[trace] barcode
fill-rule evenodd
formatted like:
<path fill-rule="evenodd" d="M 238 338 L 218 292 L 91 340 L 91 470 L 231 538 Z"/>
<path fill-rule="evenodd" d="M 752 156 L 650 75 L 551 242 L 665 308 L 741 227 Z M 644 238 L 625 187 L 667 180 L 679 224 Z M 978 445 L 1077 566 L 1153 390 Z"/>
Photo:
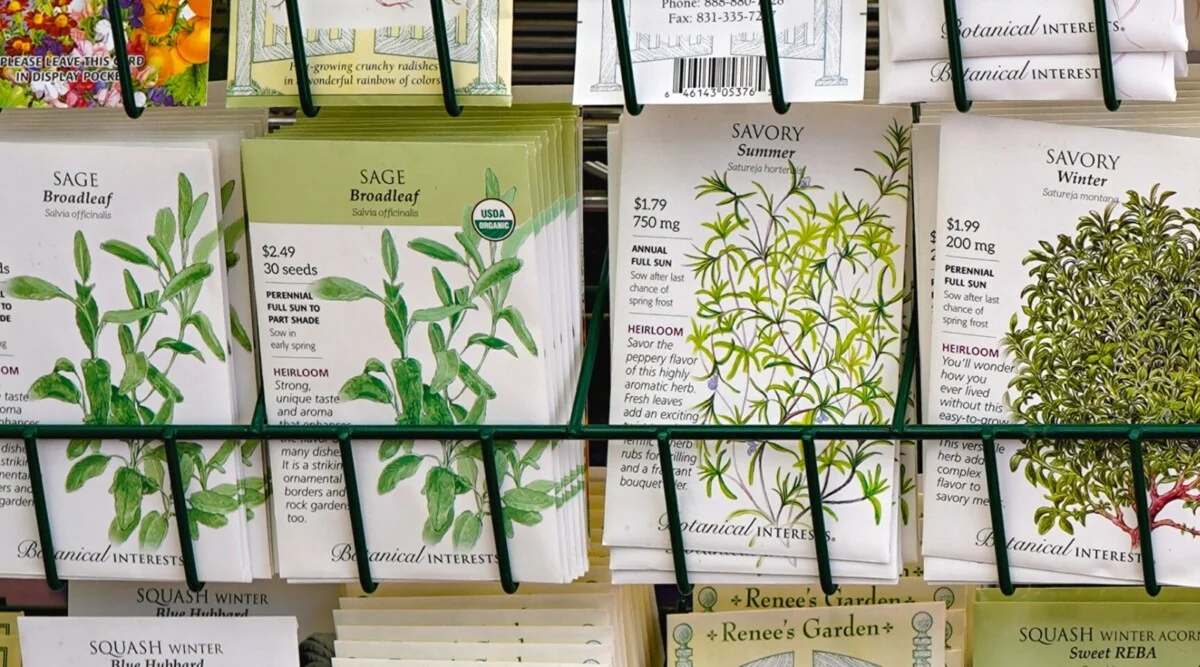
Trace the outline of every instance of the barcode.
<path fill-rule="evenodd" d="M 764 56 L 735 56 L 733 57 L 712 57 L 682 58 L 674 60 L 674 77 L 673 93 L 681 93 L 692 90 L 734 88 L 749 89 L 756 91 L 764 91 L 768 89 L 766 64 Z"/>

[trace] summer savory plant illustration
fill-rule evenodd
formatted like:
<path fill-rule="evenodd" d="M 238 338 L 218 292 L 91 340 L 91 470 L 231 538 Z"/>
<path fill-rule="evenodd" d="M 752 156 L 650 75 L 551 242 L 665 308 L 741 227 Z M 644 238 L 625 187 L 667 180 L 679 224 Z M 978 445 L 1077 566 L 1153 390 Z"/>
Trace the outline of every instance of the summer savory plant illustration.
<path fill-rule="evenodd" d="M 1021 325 L 1014 314 L 1003 342 L 1018 368 L 1010 384 L 1012 411 L 1019 421 L 1046 423 L 1193 423 L 1200 420 L 1200 278 L 1200 209 L 1171 207 L 1168 200 L 1175 194 L 1155 187 L 1146 195 L 1130 191 L 1122 206 L 1111 205 L 1081 218 L 1073 236 L 1061 235 L 1053 242 L 1044 241 L 1024 259 L 1034 282 L 1022 291 L 1022 311 L 1029 320 Z M 1044 503 L 1032 516 L 1040 535 L 1056 527 L 1069 535 L 1091 518 L 1106 521 L 1126 533 L 1134 547 L 1139 545 L 1128 444 L 1119 442 L 1032 440 L 1010 459 L 1013 472 L 1023 467 L 1026 481 L 1045 490 Z M 1200 450 L 1190 441 L 1163 441 L 1144 447 L 1151 527 L 1200 537 L 1200 524 L 1162 516 L 1169 507 L 1180 507 L 1192 514 L 1200 505 Z"/>
<path fill-rule="evenodd" d="M 703 179 L 696 198 L 716 198 L 714 219 L 702 225 L 712 233 L 688 257 L 699 286 L 689 339 L 704 366 L 701 376 L 710 392 L 695 406 L 708 424 L 809 424 L 853 420 L 879 424 L 891 414 L 895 397 L 884 386 L 884 365 L 893 360 L 901 323 L 890 312 L 902 298 L 900 267 L 893 263 L 899 247 L 893 239 L 903 228 L 879 209 L 885 198 L 907 199 L 910 129 L 894 123 L 884 137 L 889 150 L 876 152 L 881 165 L 876 171 L 857 169 L 871 184 L 873 197 L 856 201 L 844 192 L 836 192 L 820 207 L 812 196 L 823 188 L 811 182 L 804 168 L 789 163 L 791 178 L 786 191 L 769 191 L 757 181 L 743 188 L 719 173 Z M 747 503 L 726 518 L 751 516 L 774 527 L 810 526 L 808 494 L 802 451 L 794 442 L 699 440 L 699 475 L 710 498 L 715 493 Z M 879 523 L 889 490 L 883 462 L 871 460 L 890 450 L 890 443 L 832 441 L 822 445 L 817 464 L 823 480 L 821 496 L 826 513 L 836 521 L 838 506 L 869 502 Z M 792 469 L 769 470 L 762 457 L 768 449 L 793 459 Z"/>
<path fill-rule="evenodd" d="M 209 258 L 220 242 L 216 230 L 197 239 L 194 234 L 209 200 L 207 192 L 194 197 L 190 181 L 181 173 L 178 179 L 178 207 L 158 210 L 152 234 L 146 237 L 147 250 L 120 240 L 103 241 L 98 248 L 130 265 L 121 272 L 128 304 L 103 312 L 94 295 L 91 248 L 82 232 L 75 232 L 72 257 L 78 278 L 69 291 L 37 276 L 17 276 L 0 285 L 11 298 L 33 301 L 67 300 L 75 309 L 74 321 L 87 356 L 77 360 L 60 358 L 49 373 L 34 380 L 28 392 L 31 400 L 55 400 L 79 407 L 84 425 L 159 425 L 172 423 L 175 406 L 186 397 L 169 376 L 179 363 L 225 362 L 226 352 L 207 315 L 196 310 L 197 299 L 214 270 Z M 98 440 L 70 440 L 65 455 L 74 462 L 65 480 L 66 492 L 74 492 L 112 470 L 110 488 L 115 513 L 108 530 L 112 544 L 125 544 L 136 531 L 140 548 L 154 552 L 168 535 L 174 511 L 169 484 L 165 481 L 166 449 L 162 441 L 124 439 L 125 452 L 113 454 Z M 199 526 L 217 529 L 227 525 L 230 514 L 243 507 L 249 510 L 265 503 L 262 479 L 245 479 L 236 484 L 209 484 L 214 471 L 222 472 L 235 452 L 247 460 L 259 443 L 228 441 L 209 457 L 198 443 L 179 441 L 180 462 L 192 539 L 200 538 Z M 112 336 L 120 346 L 120 360 L 101 358 L 101 340 Z"/>
<path fill-rule="evenodd" d="M 461 230 L 455 233 L 458 249 L 424 237 L 410 241 L 407 248 L 444 265 L 430 270 L 438 304 L 411 310 L 400 279 L 401 259 L 390 230 L 384 230 L 380 239 L 384 278 L 379 292 L 345 277 L 325 277 L 312 284 L 315 298 L 333 301 L 375 300 L 381 307 L 382 320 L 396 349 L 392 360 L 367 359 L 362 372 L 346 381 L 339 392 L 342 401 L 364 400 L 391 406 L 397 425 L 470 425 L 484 422 L 489 401 L 497 397 L 496 389 L 482 374 L 490 354 L 519 355 L 516 346 L 500 336 L 510 334 L 528 355 L 540 353 L 521 313 L 505 301 L 523 265 L 516 252 L 533 231 L 530 224 L 523 225 L 502 244 L 492 243 L 481 249 L 481 237 L 473 230 L 468 209 Z M 416 447 L 411 439 L 382 441 L 378 457 L 386 463 L 377 482 L 378 493 L 383 496 L 424 469 L 423 493 L 428 513 L 421 532 L 426 543 L 435 546 L 449 534 L 456 549 L 474 548 L 490 510 L 482 470 L 482 447 L 479 441 L 442 440 L 438 454 Z M 496 461 L 502 488 L 508 479 L 512 486 L 502 494 L 505 531 L 511 538 L 515 523 L 536 527 L 545 510 L 560 506 L 583 488 L 582 469 L 573 470 L 560 480 L 528 479 L 545 462 L 544 455 L 558 444 L 542 439 L 522 453 L 514 441 L 496 441 Z M 436 362 L 424 363 L 412 354 L 411 338 L 423 328 Z M 515 201 L 515 187 L 502 194 L 495 173 L 489 168 L 485 175 L 485 197 Z M 484 330 L 467 331 L 467 312 L 482 309 L 488 314 Z M 455 287 L 447 275 L 465 275 L 465 282 Z"/>

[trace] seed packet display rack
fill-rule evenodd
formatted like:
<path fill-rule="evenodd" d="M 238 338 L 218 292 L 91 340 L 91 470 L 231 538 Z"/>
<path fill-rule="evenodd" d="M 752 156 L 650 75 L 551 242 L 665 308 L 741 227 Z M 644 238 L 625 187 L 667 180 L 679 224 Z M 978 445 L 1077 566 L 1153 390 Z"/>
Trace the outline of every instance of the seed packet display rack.
<path fill-rule="evenodd" d="M 508 594 L 517 591 L 504 527 L 495 454 L 497 442 L 524 440 L 651 440 L 657 443 L 660 459 L 670 461 L 673 441 L 700 439 L 797 441 L 803 452 L 821 589 L 828 595 L 838 590 L 831 573 L 830 546 L 826 537 L 817 463 L 817 441 L 873 439 L 917 441 L 948 439 L 970 440 L 982 443 L 999 587 L 1007 596 L 1013 593 L 995 444 L 998 439 L 1108 440 L 1128 443 L 1145 588 L 1151 596 L 1159 593 L 1150 530 L 1143 448 L 1146 441 L 1200 438 L 1200 424 L 1007 424 L 939 425 L 905 424 L 905 416 L 919 361 L 917 323 L 914 317 L 903 354 L 900 388 L 890 424 L 805 426 L 627 425 L 584 424 L 585 409 L 600 349 L 601 333 L 609 291 L 607 259 L 596 286 L 583 360 L 568 423 L 553 425 L 366 426 L 360 425 L 267 425 L 262 400 L 251 425 L 198 426 L 54 425 L 0 425 L 0 439 L 24 440 L 46 583 L 56 591 L 65 585 L 58 573 L 37 445 L 38 439 L 140 439 L 164 441 L 186 582 L 192 591 L 201 590 L 186 511 L 178 450 L 179 441 L 236 439 L 338 441 L 343 466 L 359 584 L 368 593 L 378 588 L 371 570 L 352 446 L 353 439 L 447 439 L 480 441 L 501 586 Z M 660 466 L 677 589 L 685 596 L 691 593 L 673 466 Z M 635 116 L 643 110 L 635 90 L 629 34 L 623 0 L 611 0 L 626 111 Z M 311 93 L 297 0 L 286 0 L 301 111 L 311 118 L 319 112 Z M 771 0 L 759 0 L 773 108 L 780 113 L 786 112 Z M 443 106 L 450 116 L 459 116 L 463 110 L 456 99 L 442 3 L 432 2 L 438 62 L 442 77 Z M 948 30 L 947 41 L 956 109 L 964 113 L 972 107 L 966 93 L 960 35 Z M 135 104 L 125 35 L 114 32 L 114 47 L 125 112 L 133 119 L 144 111 Z M 1105 107 L 1112 111 L 1118 110 L 1108 32 L 1096 30 Z M 947 25 L 957 25 L 956 0 L 944 0 Z M 1105 0 L 1094 0 L 1097 25 L 1108 25 Z M 106 0 L 110 16 L 119 16 L 120 0 Z"/>

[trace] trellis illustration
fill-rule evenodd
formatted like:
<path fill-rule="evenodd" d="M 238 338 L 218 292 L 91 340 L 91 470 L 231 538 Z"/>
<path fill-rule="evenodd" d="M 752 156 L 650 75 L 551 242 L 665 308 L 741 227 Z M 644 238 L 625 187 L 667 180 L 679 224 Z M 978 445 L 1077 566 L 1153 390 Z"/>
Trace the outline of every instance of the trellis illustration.
<path fill-rule="evenodd" d="M 456 62 L 479 63 L 479 77 L 460 88 L 462 92 L 475 95 L 508 94 L 508 85 L 499 78 L 499 37 L 500 23 L 499 0 L 468 0 L 456 14 L 448 17 L 447 24 L 451 59 Z M 257 63 L 293 60 L 287 24 L 273 22 L 268 4 L 277 0 L 255 0 L 239 4 L 237 17 L 238 41 L 230 95 L 253 95 L 258 93 L 252 74 L 252 66 Z M 430 20 L 428 24 L 396 26 L 375 29 L 373 50 L 376 54 L 437 59 L 436 34 Z M 354 53 L 356 46 L 356 29 L 330 29 L 306 30 L 305 52 L 310 56 L 324 56 Z"/>
<path fill-rule="evenodd" d="M 239 3 L 237 18 L 237 54 L 229 95 L 253 95 L 259 92 L 252 78 L 252 64 L 257 63 L 291 60 L 293 55 L 290 45 L 287 26 L 271 20 L 268 4 L 269 0 L 255 0 Z M 353 53 L 355 49 L 355 30 L 323 29 L 307 31 L 309 37 L 305 43 L 305 53 L 314 56 L 322 56 Z"/>
<path fill-rule="evenodd" d="M 509 87 L 499 79 L 499 37 L 500 21 L 498 0 L 467 0 L 464 6 L 446 20 L 446 30 L 449 40 L 451 59 L 456 62 L 479 63 L 479 77 L 460 90 L 470 94 L 506 94 Z M 437 55 L 433 26 L 431 21 L 428 25 L 409 25 L 376 29 L 374 51 L 380 54 L 435 59 Z"/>
<path fill-rule="evenodd" d="M 813 83 L 817 86 L 841 86 L 849 84 L 841 72 L 843 0 L 813 0 L 813 22 L 777 30 L 780 60 L 823 60 L 823 75 Z M 630 52 L 634 63 L 670 60 L 681 58 L 713 56 L 714 37 L 710 35 L 661 35 L 634 31 L 631 35 Z M 601 2 L 602 7 L 600 68 L 592 90 L 598 92 L 622 90 L 618 53 L 611 2 Z M 764 35 L 759 30 L 730 35 L 730 54 L 734 56 L 766 56 Z M 624 0 L 627 17 L 633 9 L 631 0 Z"/>

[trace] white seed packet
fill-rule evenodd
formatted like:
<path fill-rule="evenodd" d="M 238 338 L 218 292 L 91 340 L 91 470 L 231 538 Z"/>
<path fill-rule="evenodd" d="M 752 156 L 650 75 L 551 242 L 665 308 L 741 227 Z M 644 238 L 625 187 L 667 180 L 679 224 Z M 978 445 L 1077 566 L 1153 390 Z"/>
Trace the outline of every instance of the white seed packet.
<path fill-rule="evenodd" d="M 1096 53 L 1097 49 L 1095 4 L 1089 0 L 1071 0 L 1049 3 L 1038 0 L 1014 0 L 1000 4 L 979 0 L 957 1 L 958 27 L 964 58 Z M 1185 52 L 1188 48 L 1184 0 L 1160 0 L 1130 3 L 1119 0 L 1106 0 L 1112 53 L 1143 52 Z M 881 4 L 881 20 L 887 23 L 890 44 L 887 56 L 896 61 L 944 59 L 947 53 L 944 3 L 939 0 L 887 0 Z"/>
<path fill-rule="evenodd" d="M 646 104 L 718 104 L 767 102 L 771 101 L 759 4 L 752 2 L 707 7 L 702 3 L 641 3 L 624 0 L 638 102 Z M 775 0 L 774 7 L 784 94 L 788 101 L 854 101 L 863 99 L 866 44 L 866 0 L 808 3 L 797 0 Z M 611 0 L 579 0 L 573 103 L 577 105 L 621 105 L 624 101 Z"/>
<path fill-rule="evenodd" d="M 963 58 L 967 98 L 973 101 L 1005 100 L 1103 100 L 1100 66 L 1096 54 L 1079 54 Z M 945 102 L 954 100 L 951 66 L 947 57 L 931 60 L 895 61 L 881 57 L 879 75 L 879 103 Z M 1181 74 L 1178 55 L 1170 52 L 1114 53 L 1112 68 L 1117 95 L 1120 100 L 1174 101 L 1176 97 L 1175 79 Z M 880 51 L 887 54 L 891 39 L 886 21 L 880 24 Z M 1186 67 L 1182 67 L 1182 75 L 1186 77 Z"/>
<path fill-rule="evenodd" d="M 1125 398 L 1132 389 L 1146 400 L 1158 394 L 1173 402 L 1181 390 L 1169 381 L 1177 375 L 1121 375 L 1129 347 L 1148 332 L 1174 330 L 1176 343 L 1186 339 L 1168 308 L 1181 302 L 1164 297 L 1188 284 L 1188 273 L 1176 273 L 1174 247 L 1190 247 L 1197 223 L 1190 213 L 1186 181 L 1198 168 L 1195 139 L 974 117 L 942 119 L 937 218 L 958 222 L 936 262 L 930 398 L 933 422 L 1104 422 L 1187 421 L 1174 402 L 1152 413 Z M 1135 583 L 1142 580 L 1127 444 L 1034 441 L 1028 444 L 1000 441 L 998 447 L 1010 561 L 1012 565 Z M 927 456 L 948 468 L 926 478 L 925 555 L 984 563 L 993 562 L 989 516 L 983 482 L 964 478 L 981 468 L 978 443 L 928 442 Z M 1170 489 L 1186 487 L 1188 479 L 1156 465 L 1171 449 L 1149 441 L 1145 446 L 1156 562 L 1160 582 L 1193 586 L 1198 578 L 1188 563 L 1196 512 Z M 1131 309 L 1117 342 L 1105 342 L 1106 313 Z M 1134 364 L 1138 369 L 1157 356 L 1186 366 L 1187 356 L 1153 348 Z M 1131 260 L 1118 266 L 1104 264 L 1100 248 L 1121 249 Z M 1071 347 L 1057 343 L 1063 317 L 1074 317 Z M 1002 197 L 982 185 L 991 177 L 1008 183 Z M 1074 354 L 1087 349 L 1099 350 L 1097 359 L 1075 359 Z M 1083 389 L 1062 389 L 1074 379 L 1086 382 Z M 1170 325 L 1154 324 L 1158 313 L 1164 313 Z M 954 534 L 942 528 L 953 516 Z M 1069 305 L 1082 294 L 1086 305 Z"/>
<path fill-rule="evenodd" d="M 6 351 L 15 361 L 4 387 L 9 421 L 104 424 L 231 424 L 236 417 L 233 372 L 226 362 L 227 300 L 216 187 L 217 142 L 152 146 L 9 143 L 4 152 L 15 159 L 27 154 L 30 167 L 12 175 L 3 208 L 16 216 L 47 221 L 35 228 L 10 227 L 4 236 L 5 268 L 0 286 L 9 322 L 37 337 L 18 337 L 16 326 L 5 338 Z M 105 577 L 181 581 L 183 572 L 162 442 L 77 440 L 69 442 L 38 441 L 60 575 L 69 578 Z M 241 469 L 224 465 L 235 449 L 218 443 L 180 442 L 187 504 L 200 578 L 210 581 L 248 581 L 250 574 L 246 519 L 236 499 Z M 12 560 L 0 569 L 18 576 L 42 576 L 42 562 L 27 484 L 9 489 L 18 500 L 3 512 Z M 10 445 L 11 461 L 25 480 L 24 450 Z"/>
<path fill-rule="evenodd" d="M 296 641 L 296 619 L 288 617 L 167 619 L 78 617 L 33 617 L 18 618 L 23 664 L 29 667 L 112 667 L 116 665 L 203 665 L 207 667 L 241 667 L 248 665 L 267 667 L 300 667 Z"/>
<path fill-rule="evenodd" d="M 768 107 L 653 109 L 622 121 L 621 223 L 615 265 L 613 423 L 762 424 L 886 423 L 891 418 L 899 377 L 899 342 L 907 201 L 909 108 L 806 105 L 779 117 Z M 685 541 L 690 550 L 815 558 L 798 442 L 675 441 L 672 449 Z M 896 447 L 889 441 L 818 443 L 829 479 L 822 494 L 834 513 L 826 516 L 831 555 L 838 560 L 890 563 L 896 550 L 894 498 Z M 611 442 L 604 539 L 608 547 L 668 548 L 657 448 L 653 442 Z M 861 356 L 871 390 L 860 399 L 850 395 L 836 360 Z M 874 249 L 853 275 L 830 239 L 842 234 Z M 841 295 L 862 301 L 880 299 L 877 315 L 861 315 L 852 307 L 826 321 L 806 304 L 828 309 Z M 811 286 L 820 297 L 814 299 L 801 281 L 816 277 L 812 265 L 834 261 L 836 279 Z M 868 317 L 861 336 L 849 336 L 839 327 L 854 317 Z M 863 351 L 833 355 L 826 343 L 834 338 Z M 779 267 L 756 273 L 751 257 L 767 256 Z M 764 318 L 736 316 L 754 309 L 739 294 L 753 294 Z M 792 312 L 777 336 L 770 312 Z M 809 335 L 827 321 L 829 337 Z M 857 209 L 868 211 L 863 222 L 855 219 Z"/>
<path fill-rule="evenodd" d="M 297 642 L 315 633 L 333 633 L 334 627 L 330 610 L 336 606 L 340 591 L 337 585 L 297 585 L 276 579 L 245 584 L 207 584 L 203 590 L 195 593 L 182 584 L 145 584 L 109 581 L 76 581 L 71 583 L 68 599 L 68 615 L 73 616 L 95 616 L 181 618 L 293 616 L 297 619 Z"/>
<path fill-rule="evenodd" d="M 391 142 L 274 140 L 248 143 L 245 149 L 252 232 L 265 260 L 256 267 L 259 320 L 267 329 L 270 351 L 264 354 L 268 419 L 276 423 L 474 424 L 490 422 L 555 423 L 565 374 L 564 345 L 571 324 L 554 309 L 565 303 L 551 287 L 561 230 L 545 226 L 553 200 L 545 147 L 525 135 L 505 141 L 462 143 L 431 137 Z M 378 579 L 497 579 L 498 567 L 478 441 L 374 441 L 354 440 L 373 574 Z M 497 441 L 514 573 L 518 580 L 567 582 L 582 572 L 583 544 L 570 529 L 583 503 L 565 504 L 581 471 L 556 443 Z M 353 580 L 356 572 L 339 450 L 320 443 L 272 442 L 278 520 L 282 576 L 299 580 Z M 423 519 L 396 524 L 389 510 L 397 504 L 422 509 Z M 345 196 L 332 201 L 321 194 L 332 174 Z M 308 168 L 313 161 L 335 153 L 344 156 L 319 173 Z M 312 197 L 294 197 L 295 183 L 310 178 Z M 359 322 L 356 343 L 347 345 L 345 322 Z M 396 149 L 411 155 L 403 169 L 392 164 Z M 296 171 L 281 181 L 279 164 L 293 164 Z M 568 446 L 569 453 L 582 457 L 582 447 Z M 507 224 L 505 232 L 488 220 Z"/>

